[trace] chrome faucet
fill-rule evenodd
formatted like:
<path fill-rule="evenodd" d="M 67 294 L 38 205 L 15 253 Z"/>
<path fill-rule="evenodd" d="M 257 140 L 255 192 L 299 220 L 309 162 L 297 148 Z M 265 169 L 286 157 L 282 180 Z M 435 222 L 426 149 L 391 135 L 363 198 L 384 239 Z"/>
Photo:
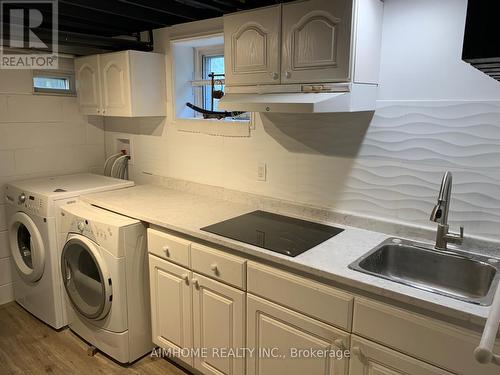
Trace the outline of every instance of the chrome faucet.
<path fill-rule="evenodd" d="M 447 244 L 450 243 L 461 245 L 463 241 L 464 228 L 460 226 L 460 233 L 455 233 L 449 232 L 448 218 L 449 208 L 451 198 L 452 178 L 451 172 L 447 171 L 444 175 L 442 181 L 437 204 L 433 209 L 431 214 L 430 219 L 438 224 L 436 238 L 435 249 L 440 250 L 447 250 Z"/>

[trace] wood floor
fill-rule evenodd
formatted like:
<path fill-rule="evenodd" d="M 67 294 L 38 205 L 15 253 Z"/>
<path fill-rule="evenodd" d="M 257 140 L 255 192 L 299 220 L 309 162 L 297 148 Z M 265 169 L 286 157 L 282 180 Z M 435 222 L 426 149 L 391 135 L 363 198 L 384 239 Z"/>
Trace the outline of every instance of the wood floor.
<path fill-rule="evenodd" d="M 4 375 L 11 374 L 86 374 L 90 375 L 101 374 L 142 374 L 183 375 L 188 374 L 165 359 L 157 358 L 151 358 L 149 355 L 126 367 L 117 363 L 100 353 L 92 357 L 87 355 L 87 344 L 67 329 L 56 331 L 38 320 L 14 302 L 0 306 L 0 374 Z"/>

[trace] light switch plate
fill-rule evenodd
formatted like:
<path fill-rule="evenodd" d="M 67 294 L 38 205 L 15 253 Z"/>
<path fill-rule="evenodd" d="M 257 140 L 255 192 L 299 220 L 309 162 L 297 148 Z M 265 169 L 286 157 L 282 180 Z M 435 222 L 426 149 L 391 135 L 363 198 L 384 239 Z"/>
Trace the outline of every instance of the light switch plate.
<path fill-rule="evenodd" d="M 267 168 L 266 163 L 262 162 L 261 161 L 258 165 L 257 170 L 257 180 L 260 181 L 266 181 L 267 177 Z"/>

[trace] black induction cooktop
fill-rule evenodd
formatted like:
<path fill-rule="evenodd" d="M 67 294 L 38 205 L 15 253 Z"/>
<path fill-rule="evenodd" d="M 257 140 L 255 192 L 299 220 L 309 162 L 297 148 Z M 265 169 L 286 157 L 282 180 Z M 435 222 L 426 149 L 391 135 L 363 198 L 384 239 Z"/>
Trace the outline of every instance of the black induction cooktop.
<path fill-rule="evenodd" d="M 344 229 L 334 227 L 326 225 L 280 215 L 258 210 L 202 228 L 200 229 L 205 231 L 250 244 L 269 250 L 289 256 L 294 257 L 312 248 L 334 236 L 342 232 Z"/>

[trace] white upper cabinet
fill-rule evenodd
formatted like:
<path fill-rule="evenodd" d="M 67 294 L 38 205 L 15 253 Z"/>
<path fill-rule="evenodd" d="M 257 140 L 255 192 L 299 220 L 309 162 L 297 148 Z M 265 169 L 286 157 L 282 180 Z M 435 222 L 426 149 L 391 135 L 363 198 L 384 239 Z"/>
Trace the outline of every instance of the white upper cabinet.
<path fill-rule="evenodd" d="M 280 57 L 279 52 L 281 27 L 280 22 L 281 7 L 280 5 L 252 11 L 234 13 L 224 17 L 225 59 L 226 82 L 240 85 L 267 84 L 280 83 Z"/>
<path fill-rule="evenodd" d="M 110 116 L 126 116 L 131 110 L 131 90 L 129 73 L 130 71 L 128 54 L 119 52 L 117 53 L 104 54 L 99 57 L 99 64 L 101 76 L 102 114 Z"/>
<path fill-rule="evenodd" d="M 99 115 L 101 110 L 101 93 L 99 75 L 99 62 L 98 55 L 93 55 L 76 59 L 75 64 L 76 79 L 78 83 L 77 85 L 78 99 L 79 105 L 82 113 L 92 115 Z"/>
<path fill-rule="evenodd" d="M 225 57 L 226 84 L 228 93 L 276 93 L 310 91 L 349 91 L 338 84 L 378 84 L 383 6 L 382 0 L 302 0 L 265 8 L 231 14 L 224 17 Z M 249 86 L 260 86 L 257 90 Z"/>
<path fill-rule="evenodd" d="M 301 2 L 284 4 L 282 11 L 282 48 L 281 81 L 285 83 L 308 82 L 344 82 L 349 80 L 350 43 L 352 10 L 352 0 L 312 0 Z"/>
<path fill-rule="evenodd" d="M 123 51 L 112 53 L 84 57 L 75 59 L 77 87 L 77 95 L 79 100 L 81 113 L 92 115 L 117 116 L 128 117 L 151 116 L 164 116 L 166 112 L 165 75 L 164 56 L 160 54 L 136 51 Z"/>

